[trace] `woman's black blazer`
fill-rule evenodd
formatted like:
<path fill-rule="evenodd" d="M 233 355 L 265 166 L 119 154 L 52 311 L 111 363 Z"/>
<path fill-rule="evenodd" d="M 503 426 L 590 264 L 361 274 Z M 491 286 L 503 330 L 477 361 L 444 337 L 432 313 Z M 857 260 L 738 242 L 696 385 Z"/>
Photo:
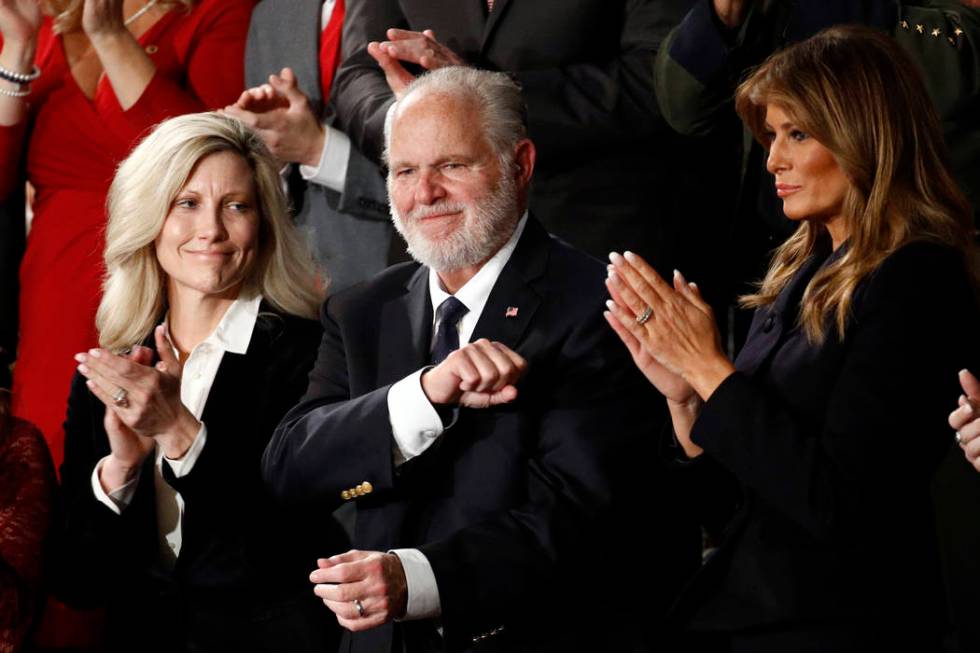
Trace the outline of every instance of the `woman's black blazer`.
<path fill-rule="evenodd" d="M 321 333 L 317 322 L 279 313 L 263 304 L 246 354 L 224 353 L 201 418 L 208 428 L 207 442 L 191 473 L 177 480 L 164 462 L 164 476 L 185 501 L 180 554 L 172 571 L 160 565 L 153 482 L 153 455 L 145 463 L 133 501 L 119 516 L 95 499 L 90 480 L 96 462 L 111 452 L 103 425 L 104 405 L 88 391 L 80 374 L 73 381 L 66 424 L 66 455 L 61 469 L 60 534 L 56 543 L 53 584 L 64 601 L 83 607 L 104 606 L 107 610 L 109 647 L 116 650 L 289 651 L 324 651 L 333 635 L 333 620 L 313 594 L 307 577 L 320 557 L 347 549 L 330 515 L 301 514 L 272 504 L 260 476 L 260 459 L 275 426 L 305 391 L 308 373 L 314 362 Z"/>
<path fill-rule="evenodd" d="M 698 630 L 802 629 L 826 626 L 872 630 L 892 628 L 894 633 L 937 632 L 944 612 L 929 483 L 953 438 L 945 420 L 959 393 L 957 371 L 974 359 L 973 343 L 980 333 L 976 300 L 961 254 L 940 244 L 917 242 L 903 246 L 857 287 L 843 340 L 832 325 L 823 344 L 812 344 L 798 325 L 802 291 L 819 268 L 842 256 L 847 246 L 811 258 L 771 307 L 757 310 L 746 345 L 736 360 L 737 372 L 724 381 L 706 402 L 691 436 L 707 452 L 690 467 L 702 500 L 716 507 L 730 495 L 718 481 L 727 476 L 739 489 L 718 552 L 708 560 L 676 607 L 675 614 Z"/>

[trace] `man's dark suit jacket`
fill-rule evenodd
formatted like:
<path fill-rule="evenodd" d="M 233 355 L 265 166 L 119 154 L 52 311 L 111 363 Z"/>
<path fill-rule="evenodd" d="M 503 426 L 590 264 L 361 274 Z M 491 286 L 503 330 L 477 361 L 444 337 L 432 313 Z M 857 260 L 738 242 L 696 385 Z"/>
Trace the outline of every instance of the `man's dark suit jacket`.
<path fill-rule="evenodd" d="M 66 424 L 66 457 L 61 469 L 61 532 L 56 545 L 54 583 L 62 599 L 77 607 L 107 607 L 109 649 L 123 651 L 305 651 L 322 653 L 336 638 L 335 622 L 322 616 L 322 605 L 310 591 L 308 576 L 319 556 L 345 549 L 327 516 L 299 525 L 292 514 L 273 504 L 262 483 L 259 460 L 276 424 L 302 393 L 321 331 L 316 322 L 280 314 L 263 304 L 246 354 L 224 353 L 201 418 L 208 428 L 207 443 L 189 475 L 175 479 L 164 461 L 164 476 L 185 501 L 181 550 L 173 571 L 165 569 L 159 561 L 152 455 L 145 462 L 132 503 L 117 516 L 94 497 L 90 480 L 96 462 L 111 452 L 103 425 L 104 405 L 88 391 L 80 374 L 74 378 Z"/>
<path fill-rule="evenodd" d="M 432 317 L 427 268 L 414 263 L 394 266 L 371 281 L 328 299 L 322 311 L 324 336 L 306 397 L 280 424 L 264 457 L 264 476 L 278 498 L 323 514 L 344 501 L 343 491 L 370 483 L 373 491 L 351 499 L 358 505 L 354 546 L 365 551 L 417 546 L 430 562 L 438 585 L 446 650 L 644 650 L 642 640 L 655 634 L 663 611 L 686 574 L 698 565 L 700 542 L 696 526 L 682 526 L 678 504 L 668 502 L 667 476 L 654 447 L 656 419 L 663 417 L 663 401 L 638 374 L 625 350 L 601 316 L 606 295 L 602 265 L 556 240 L 531 218 L 494 287 L 472 336 L 503 342 L 530 362 L 515 402 L 483 410 L 460 408 L 456 420 L 429 450 L 398 468 L 393 465 L 393 442 L 386 398 L 391 384 L 428 364 Z M 412 638 L 435 624 L 426 621 L 379 627 L 351 637 L 351 651 L 387 652 L 398 649 L 400 638 L 410 651 L 424 650 Z"/>
<path fill-rule="evenodd" d="M 812 258 L 771 307 L 757 310 L 747 343 L 736 362 L 737 372 L 724 381 L 706 403 L 691 436 L 707 453 L 690 469 L 700 489 L 710 486 L 698 477 L 712 467 L 737 479 L 743 496 L 729 523 L 720 550 L 709 560 L 677 606 L 677 614 L 699 630 L 801 632 L 796 648 L 781 639 L 781 650 L 801 650 L 825 626 L 841 638 L 843 631 L 881 651 L 894 639 L 920 651 L 937 642 L 945 610 L 939 574 L 929 483 L 953 439 L 945 420 L 959 393 L 956 372 L 970 359 L 979 324 L 975 297 L 960 254 L 945 246 L 920 241 L 900 248 L 857 288 L 843 342 L 832 331 L 822 344 L 811 344 L 797 325 L 802 291 L 823 262 L 838 259 L 848 247 Z"/>
<path fill-rule="evenodd" d="M 437 38 L 473 66 L 511 73 L 522 86 L 528 110 L 529 133 L 538 150 L 530 207 L 549 231 L 590 254 L 604 258 L 609 251 L 631 249 L 661 264 L 674 255 L 672 222 L 682 202 L 675 195 L 679 179 L 677 151 L 671 131 L 660 116 L 655 97 L 652 62 L 661 41 L 689 8 L 692 0 L 496 0 L 489 15 L 486 0 L 349 0 L 342 43 L 344 60 L 337 74 L 334 93 L 340 125 L 367 156 L 378 158 L 383 146 L 383 122 L 393 97 L 381 70 L 365 50 L 369 41 L 384 41 L 386 28 L 432 29 Z M 688 196 L 682 205 L 689 222 L 692 198 Z M 701 159 L 699 171 L 708 163 Z"/>

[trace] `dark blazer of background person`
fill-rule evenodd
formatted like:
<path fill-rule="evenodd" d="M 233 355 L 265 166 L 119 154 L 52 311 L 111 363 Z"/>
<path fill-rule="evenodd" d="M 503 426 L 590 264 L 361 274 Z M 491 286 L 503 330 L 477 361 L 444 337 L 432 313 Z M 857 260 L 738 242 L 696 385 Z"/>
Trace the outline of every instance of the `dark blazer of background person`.
<path fill-rule="evenodd" d="M 731 515 L 719 551 L 709 559 L 677 605 L 676 616 L 695 630 L 750 631 L 757 627 L 805 634 L 812 627 L 814 641 L 834 636 L 834 627 L 847 643 L 849 627 L 881 631 L 864 650 L 884 649 L 901 641 L 912 650 L 931 650 L 920 636 L 939 636 L 945 617 L 930 492 L 931 479 L 951 442 L 943 408 L 959 393 L 956 375 L 980 327 L 975 296 L 960 254 L 944 246 L 922 242 L 908 244 L 889 256 L 875 273 L 858 285 L 843 342 L 831 332 L 823 344 L 811 344 L 797 325 L 802 291 L 823 262 L 840 257 L 847 244 L 829 256 L 829 240 L 823 255 L 812 257 L 770 307 L 756 311 L 748 340 L 735 364 L 737 370 L 707 399 L 691 437 L 706 453 L 695 460 L 692 482 L 706 500 L 724 499 L 727 493 L 709 490 L 705 478 L 732 473 L 743 493 Z M 784 650 L 778 639 L 762 640 L 760 650 Z"/>
<path fill-rule="evenodd" d="M 342 503 L 342 491 L 370 482 L 371 492 L 358 497 L 354 547 L 366 550 L 418 547 L 431 564 L 438 585 L 445 650 L 560 651 L 643 650 L 660 629 L 662 614 L 683 580 L 699 564 L 700 534 L 693 521 L 685 525 L 679 504 L 666 500 L 669 479 L 657 456 L 651 425 L 663 417 L 662 404 L 638 375 L 601 316 L 605 295 L 602 266 L 548 236 L 539 224 L 530 218 L 515 250 L 495 284 L 471 339 L 487 338 L 503 343 L 529 361 L 514 402 L 481 410 L 459 408 L 453 424 L 427 452 L 395 469 L 387 402 L 389 386 L 429 363 L 432 314 L 427 268 L 412 263 L 393 267 L 366 284 L 327 299 L 322 312 L 325 333 L 306 397 L 283 419 L 262 461 L 266 479 L 276 496 L 318 515 Z M 414 639 L 435 631 L 431 620 L 389 624 L 351 636 L 351 651 L 385 652 L 399 649 L 401 639 L 410 651 L 428 650 Z M 615 627 L 596 614 L 595 600 L 614 603 Z"/>
<path fill-rule="evenodd" d="M 343 60 L 335 82 L 335 97 L 340 125 L 367 156 L 378 157 L 382 149 L 384 117 L 393 97 L 380 68 L 365 50 L 369 41 L 384 41 L 386 28 L 433 29 L 437 39 L 473 66 L 512 73 L 522 86 L 527 103 L 529 135 L 539 149 L 529 207 L 550 232 L 598 258 L 613 250 L 631 249 L 650 257 L 661 267 L 672 261 L 674 217 L 683 202 L 677 193 L 679 157 L 670 130 L 661 118 L 654 95 L 652 61 L 661 41 L 691 5 L 689 0 L 496 0 L 489 15 L 485 0 L 349 0 L 343 40 Z M 703 185 L 700 196 L 686 195 L 687 210 L 691 212 L 691 201 L 705 196 Z M 702 170 L 712 158 L 700 159 Z"/>
<path fill-rule="evenodd" d="M 921 66 L 924 80 L 940 116 L 955 175 L 972 203 L 980 226 L 980 121 L 976 117 L 980 112 L 980 11 L 966 7 L 954 0 L 909 4 L 886 0 L 767 0 L 749 3 L 741 28 L 729 31 L 715 14 L 711 0 L 698 0 L 684 20 L 671 31 L 657 55 L 655 79 L 658 103 L 664 119 L 682 135 L 704 135 L 726 129 L 734 118 L 733 99 L 735 87 L 748 71 L 777 50 L 836 24 L 866 24 L 892 34 Z M 731 236 L 724 258 L 729 298 L 749 290 L 747 284 L 763 276 L 769 253 L 792 233 L 796 225 L 786 219 L 765 168 L 765 152 L 746 129 L 743 139 L 741 164 L 733 157 L 729 163 L 740 168 L 742 179 L 740 191 L 723 210 L 734 217 L 727 231 Z M 746 316 L 736 339 L 741 346 L 749 320 Z"/>
<path fill-rule="evenodd" d="M 404 246 L 390 222 L 385 181 L 376 164 L 352 147 L 349 155 L 345 186 L 342 193 L 301 178 L 297 165 L 292 166 L 289 181 L 290 196 L 296 213 L 295 222 L 305 232 L 316 257 L 331 278 L 331 293 L 374 275 L 396 260 L 404 260 Z M 299 87 L 308 98 L 315 114 L 327 123 L 332 122 L 332 108 L 324 105 L 319 63 L 321 0 L 263 0 L 252 14 L 245 56 L 245 78 L 247 88 L 267 83 L 269 74 L 278 74 L 283 67 L 290 67 L 297 76 Z"/>
<path fill-rule="evenodd" d="M 176 480 L 165 463 L 165 478 L 187 502 L 182 521 L 182 547 L 172 572 L 160 564 L 154 493 L 154 456 L 147 456 L 133 501 L 118 516 L 95 498 L 91 485 L 92 469 L 110 450 L 103 424 L 104 405 L 88 391 L 80 374 L 74 379 L 66 425 L 66 458 L 62 468 L 61 532 L 57 545 L 54 579 L 59 594 L 69 603 L 83 607 L 102 605 L 108 608 L 108 649 L 123 651 L 229 651 L 324 651 L 336 634 L 321 613 L 322 604 L 311 593 L 307 577 L 318 556 L 346 549 L 332 529 L 329 514 L 308 519 L 302 524 L 271 501 L 261 481 L 259 458 L 279 419 L 302 394 L 321 330 L 314 321 L 274 313 L 263 304 L 246 354 L 224 353 L 201 417 L 208 428 L 208 441 L 190 474 Z"/>

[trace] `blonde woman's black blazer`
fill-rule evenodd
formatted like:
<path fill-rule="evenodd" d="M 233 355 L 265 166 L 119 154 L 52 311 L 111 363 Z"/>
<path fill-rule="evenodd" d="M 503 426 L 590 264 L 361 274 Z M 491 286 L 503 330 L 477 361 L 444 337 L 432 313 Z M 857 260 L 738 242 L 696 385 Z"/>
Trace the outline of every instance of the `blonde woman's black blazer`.
<path fill-rule="evenodd" d="M 66 423 L 66 457 L 61 469 L 61 535 L 55 547 L 54 582 L 60 596 L 75 606 L 107 608 L 109 647 L 116 650 L 169 651 L 189 649 L 208 651 L 315 651 L 330 643 L 330 619 L 323 619 L 323 607 L 312 594 L 307 576 L 316 566 L 315 557 L 344 550 L 327 513 L 305 523 L 270 499 L 260 477 L 260 458 L 277 422 L 304 392 L 321 331 L 317 322 L 281 314 L 264 303 L 245 355 L 225 352 L 201 417 L 208 429 L 207 442 L 191 473 L 177 480 L 164 462 L 164 478 L 177 489 L 185 502 L 180 555 L 172 571 L 159 564 L 153 481 L 152 456 L 145 462 L 135 496 L 120 517 L 95 499 L 90 483 L 94 464 L 111 451 L 103 425 L 104 405 L 86 389 L 83 376 L 75 375 Z"/>

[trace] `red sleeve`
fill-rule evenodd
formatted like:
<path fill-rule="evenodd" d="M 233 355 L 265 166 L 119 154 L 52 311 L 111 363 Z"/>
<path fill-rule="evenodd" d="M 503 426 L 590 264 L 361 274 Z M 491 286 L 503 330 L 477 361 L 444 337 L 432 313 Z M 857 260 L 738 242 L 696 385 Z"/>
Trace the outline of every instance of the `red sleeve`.
<path fill-rule="evenodd" d="M 95 104 L 103 120 L 114 130 L 135 144 L 148 128 L 172 116 L 220 108 L 235 101 L 244 88 L 244 52 L 250 17 L 255 4 L 254 0 L 205 0 L 193 10 L 198 15 L 190 17 L 187 24 L 175 38 L 177 48 L 180 52 L 186 75 L 177 81 L 157 72 L 135 104 L 123 112 L 111 87 L 105 85 L 106 92 L 97 94 Z"/>

